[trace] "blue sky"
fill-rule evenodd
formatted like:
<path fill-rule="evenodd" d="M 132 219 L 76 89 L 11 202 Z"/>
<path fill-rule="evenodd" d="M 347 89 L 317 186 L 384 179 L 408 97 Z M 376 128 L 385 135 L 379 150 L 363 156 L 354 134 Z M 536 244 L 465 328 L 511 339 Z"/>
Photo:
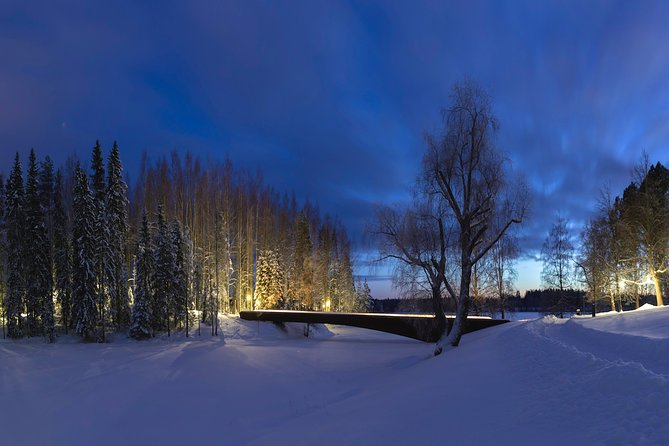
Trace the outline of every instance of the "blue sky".
<path fill-rule="evenodd" d="M 93 1 L 64 1 L 0 2 L 0 170 L 7 171 L 15 150 L 25 155 L 31 146 L 59 162 L 74 151 L 85 157 L 97 137 L 107 146 L 118 139 L 128 172 L 136 172 L 143 149 L 156 157 L 175 149 L 213 157 L 229 156 L 236 165 L 262 170 L 269 184 L 319 202 L 322 210 L 340 215 L 358 242 L 375 204 L 404 200 L 419 169 L 425 131 L 436 131 L 452 84 L 468 74 L 491 93 L 500 123 L 497 145 L 509 154 L 515 169 L 526 174 L 533 196 L 533 212 L 524 229 L 525 260 L 518 271 L 520 288 L 539 286 L 538 267 L 532 263 L 557 211 L 571 219 L 576 230 L 593 213 L 600 188 L 607 185 L 617 194 L 629 182 L 631 168 L 645 149 L 652 161 L 669 162 L 669 3 L 661 1 L 507 1 L 378 1 L 302 1 L 97 2 Z M 378 297 L 392 293 L 386 283 L 372 285 Z"/>

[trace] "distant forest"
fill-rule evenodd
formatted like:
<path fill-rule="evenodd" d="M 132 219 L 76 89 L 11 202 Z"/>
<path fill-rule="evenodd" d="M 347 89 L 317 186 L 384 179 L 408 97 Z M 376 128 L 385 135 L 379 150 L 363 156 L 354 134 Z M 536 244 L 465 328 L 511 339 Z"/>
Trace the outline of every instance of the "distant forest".
<path fill-rule="evenodd" d="M 31 151 L 25 174 L 18 152 L 7 181 L 0 176 L 0 291 L 2 298 L 3 333 L 10 337 L 43 336 L 53 343 L 58 330 L 73 331 L 89 341 L 105 341 L 110 332 L 128 332 L 137 339 L 176 329 L 187 329 L 198 320 L 210 323 L 216 335 L 218 312 L 235 313 L 245 309 L 287 309 L 341 311 L 367 311 L 371 296 L 366 283 L 353 284 L 350 240 L 343 224 L 335 217 L 320 214 L 317 204 L 307 202 L 299 206 L 294 195 L 282 194 L 264 182 L 261 175 L 234 169 L 230 160 L 204 162 L 190 155 L 173 154 L 153 161 L 144 153 L 138 179 L 129 187 L 116 142 L 105 160 L 101 144 L 95 143 L 89 163 L 72 158 L 57 170 L 48 156 L 39 162 L 35 151 Z"/>
<path fill-rule="evenodd" d="M 599 302 L 591 300 L 585 290 L 570 289 L 562 290 L 549 288 L 528 290 L 521 296 L 520 291 L 513 295 L 508 295 L 504 299 L 494 298 L 480 299 L 472 304 L 471 315 L 481 316 L 502 317 L 500 305 L 504 305 L 505 313 L 512 312 L 535 312 L 558 315 L 574 313 L 579 309 L 583 314 L 590 313 L 593 309 L 593 305 L 598 305 L 596 311 L 609 311 L 608 302 Z M 372 299 L 372 311 L 377 312 L 404 313 L 433 313 L 432 300 L 427 298 Z M 648 294 L 639 296 L 639 306 L 647 303 L 655 305 L 655 296 Z M 622 307 L 625 311 L 637 308 L 637 302 L 622 300 Z M 444 299 L 443 305 L 447 312 L 453 313 L 455 309 L 454 303 Z"/>

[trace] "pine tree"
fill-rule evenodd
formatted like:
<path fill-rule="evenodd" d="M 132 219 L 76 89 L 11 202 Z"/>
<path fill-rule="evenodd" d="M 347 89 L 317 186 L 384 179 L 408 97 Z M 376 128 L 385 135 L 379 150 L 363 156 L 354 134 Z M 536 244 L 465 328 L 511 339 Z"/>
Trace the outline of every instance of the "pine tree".
<path fill-rule="evenodd" d="M 127 326 L 130 321 L 130 312 L 127 288 L 127 274 L 125 266 L 125 249 L 128 234 L 127 187 L 122 177 L 122 167 L 117 145 L 115 141 L 108 162 L 108 179 L 106 191 L 106 222 L 108 229 L 107 257 L 106 261 L 107 273 L 107 286 L 109 291 L 111 306 L 111 318 L 117 331 L 120 331 L 123 326 Z"/>
<path fill-rule="evenodd" d="M 91 189 L 94 219 L 93 224 L 95 279 L 95 288 L 98 314 L 97 319 L 101 327 L 102 342 L 105 340 L 108 306 L 108 286 L 107 279 L 109 272 L 107 263 L 110 243 L 109 227 L 107 220 L 105 201 L 106 195 L 106 187 L 103 155 L 99 141 L 96 141 L 92 154 L 91 166 L 92 170 L 91 179 Z"/>
<path fill-rule="evenodd" d="M 50 264 L 50 249 L 45 222 L 45 214 L 40 197 L 37 162 L 35 152 L 31 149 L 26 183 L 25 208 L 26 212 L 26 241 L 24 248 L 26 265 L 24 271 L 25 275 L 24 279 L 27 284 L 26 293 L 26 307 L 28 331 L 29 336 L 44 335 L 52 342 L 53 338 L 53 315 L 52 274 Z"/>
<path fill-rule="evenodd" d="M 186 323 L 186 319 L 188 314 L 187 309 L 188 298 L 186 264 L 184 239 L 181 227 L 177 220 L 173 220 L 171 224 L 170 232 L 172 248 L 172 256 L 173 264 L 171 269 L 173 273 L 172 278 L 172 289 L 170 295 L 172 298 L 170 304 L 170 312 L 173 313 L 175 326 L 180 322 Z"/>
<path fill-rule="evenodd" d="M 55 286 L 57 298 L 60 305 L 61 321 L 66 334 L 72 323 L 72 248 L 68 231 L 68 223 L 63 201 L 63 178 L 62 171 L 58 170 L 55 177 L 54 198 L 53 223 L 54 268 Z"/>
<path fill-rule="evenodd" d="M 77 333 L 87 340 L 94 340 L 98 321 L 97 294 L 97 272 L 95 259 L 96 251 L 96 240 L 94 235 L 95 221 L 95 208 L 88 184 L 88 179 L 81 167 L 77 165 L 76 174 L 76 182 L 74 192 L 73 215 L 73 299 L 76 329 Z"/>
<path fill-rule="evenodd" d="M 6 211 L 5 215 L 8 259 L 16 259 L 13 261 L 9 261 L 7 267 L 7 292 L 5 298 L 5 309 L 7 329 L 7 335 L 11 338 L 19 338 L 23 336 L 24 332 L 21 313 L 23 312 L 24 305 L 25 287 L 23 269 L 23 255 L 22 248 L 25 235 L 25 218 L 23 206 L 24 192 L 22 169 L 18 152 L 15 157 L 15 162 L 6 187 Z"/>
<path fill-rule="evenodd" d="M 142 224 L 137 246 L 137 252 L 135 262 L 135 270 L 134 303 L 132 310 L 132 320 L 129 333 L 132 338 L 139 339 L 145 339 L 152 336 L 151 300 L 152 292 L 152 283 L 153 265 L 151 241 L 148 219 L 145 212 L 143 213 Z"/>
<path fill-rule="evenodd" d="M 154 260 L 155 265 L 153 281 L 154 285 L 154 296 L 152 310 L 152 318 L 154 330 L 159 330 L 166 329 L 169 336 L 169 312 L 172 300 L 172 293 L 171 284 L 173 273 L 172 269 L 174 265 L 173 257 L 172 246 L 168 229 L 165 219 L 163 206 L 159 204 L 157 218 L 157 232 L 155 244 Z"/>

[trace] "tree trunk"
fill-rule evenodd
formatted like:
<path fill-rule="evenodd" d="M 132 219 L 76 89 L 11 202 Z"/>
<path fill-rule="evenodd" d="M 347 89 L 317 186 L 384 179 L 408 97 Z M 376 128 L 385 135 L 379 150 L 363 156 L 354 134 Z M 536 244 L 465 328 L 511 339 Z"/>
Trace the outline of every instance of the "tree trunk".
<path fill-rule="evenodd" d="M 446 320 L 444 312 L 440 286 L 432 286 L 432 300 L 433 308 L 435 315 L 436 324 L 440 334 L 440 337 L 445 337 L 447 328 Z"/>
<path fill-rule="evenodd" d="M 453 347 L 458 347 L 459 343 L 464 330 L 469 309 L 470 303 L 469 289 L 471 280 L 472 266 L 467 260 L 463 259 L 462 264 L 459 298 L 457 302 L 456 315 L 450 331 L 447 336 L 442 336 L 437 342 L 434 352 L 435 356 L 440 354 L 443 350 L 444 346 L 449 345 Z"/>
<path fill-rule="evenodd" d="M 652 279 L 654 284 L 656 297 L 657 303 L 656 301 L 657 306 L 663 306 L 663 297 L 661 288 L 661 284 L 659 278 L 656 274 L 652 274 Z"/>

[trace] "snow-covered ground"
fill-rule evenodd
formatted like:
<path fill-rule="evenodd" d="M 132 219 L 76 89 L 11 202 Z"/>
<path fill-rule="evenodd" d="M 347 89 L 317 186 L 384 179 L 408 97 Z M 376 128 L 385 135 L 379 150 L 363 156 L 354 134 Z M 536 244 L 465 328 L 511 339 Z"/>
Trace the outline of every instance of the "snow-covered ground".
<path fill-rule="evenodd" d="M 316 445 L 555 444 L 669 444 L 669 308 L 567 319 L 546 318 L 506 324 L 464 336 L 460 347 L 433 358 L 431 345 L 391 335 L 347 327 L 323 326 L 304 339 L 301 325 L 289 325 L 284 332 L 273 325 L 223 317 L 222 336 L 213 339 L 204 326 L 201 336 L 163 338 L 140 342 L 120 338 L 107 345 L 77 343 L 74 338 L 61 338 L 56 345 L 47 345 L 38 339 L 0 342 L 0 440 L 2 445 L 136 445 L 210 444 L 217 445 Z"/>

